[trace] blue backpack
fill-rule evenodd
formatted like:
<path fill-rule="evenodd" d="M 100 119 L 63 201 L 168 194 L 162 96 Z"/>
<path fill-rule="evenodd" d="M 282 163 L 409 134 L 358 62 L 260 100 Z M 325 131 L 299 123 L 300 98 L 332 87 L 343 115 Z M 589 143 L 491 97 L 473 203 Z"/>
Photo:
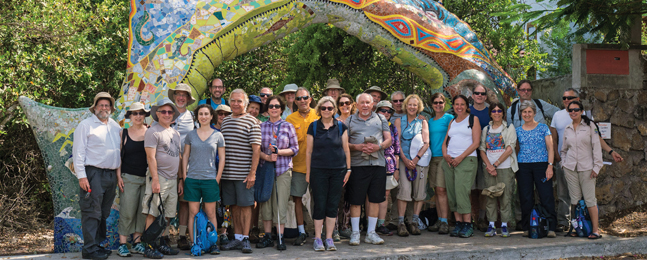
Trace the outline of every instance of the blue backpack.
<path fill-rule="evenodd" d="M 550 224 L 550 218 L 548 218 L 548 214 L 541 204 L 536 204 L 533 209 L 530 216 L 530 224 L 529 237 L 535 239 L 546 237 L 548 233 Z"/>
<path fill-rule="evenodd" d="M 210 253 L 211 246 L 216 244 L 218 237 L 217 231 L 214 225 L 208 220 L 207 216 L 202 209 L 194 216 L 193 237 L 194 244 L 191 249 L 191 254 L 194 256 L 199 256 L 205 253 Z"/>
<path fill-rule="evenodd" d="M 576 208 L 576 219 L 578 223 L 578 225 L 581 229 L 584 235 L 583 237 L 588 237 L 592 232 L 592 225 L 588 209 L 584 200 L 580 200 L 577 205 Z"/>

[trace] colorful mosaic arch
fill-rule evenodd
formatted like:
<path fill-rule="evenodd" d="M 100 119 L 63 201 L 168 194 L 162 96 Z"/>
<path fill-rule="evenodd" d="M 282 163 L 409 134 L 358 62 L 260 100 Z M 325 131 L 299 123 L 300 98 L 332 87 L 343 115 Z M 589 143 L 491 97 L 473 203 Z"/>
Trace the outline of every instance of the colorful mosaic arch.
<path fill-rule="evenodd" d="M 125 111 L 133 102 L 140 101 L 148 106 L 167 96 L 167 89 L 174 89 L 178 83 L 186 83 L 194 88 L 193 95 L 197 98 L 206 90 L 215 68 L 221 63 L 315 23 L 330 23 L 367 43 L 416 74 L 434 89 L 444 89 L 450 93 L 460 93 L 467 82 L 479 81 L 494 92 L 496 97 L 502 100 L 516 95 L 513 81 L 496 63 L 468 25 L 446 10 L 441 4 L 431 0 L 181 0 L 131 0 L 129 22 L 130 32 L 126 73 L 117 102 L 118 109 L 112 117 L 125 127 L 129 125 L 124 119 Z M 79 251 L 83 238 L 80 229 L 80 214 L 78 204 L 78 182 L 70 170 L 73 133 L 77 123 L 91 115 L 87 109 L 66 109 L 51 107 L 21 97 L 20 102 L 26 113 L 45 159 L 57 215 L 55 219 L 55 252 Z M 116 248 L 116 227 L 119 211 L 117 197 L 109 221 L 109 239 L 103 242 L 107 248 Z"/>

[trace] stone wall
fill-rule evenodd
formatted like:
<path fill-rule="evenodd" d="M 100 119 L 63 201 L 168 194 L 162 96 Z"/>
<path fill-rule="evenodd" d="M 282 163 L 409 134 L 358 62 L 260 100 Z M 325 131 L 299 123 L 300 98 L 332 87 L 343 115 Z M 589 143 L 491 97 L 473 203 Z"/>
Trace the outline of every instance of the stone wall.
<path fill-rule="evenodd" d="M 549 102 L 558 106 L 562 105 L 561 99 L 563 92 L 566 88 L 571 88 L 572 84 L 572 74 L 562 76 L 549 78 L 532 81 L 533 91 L 533 98 L 541 99 Z"/>

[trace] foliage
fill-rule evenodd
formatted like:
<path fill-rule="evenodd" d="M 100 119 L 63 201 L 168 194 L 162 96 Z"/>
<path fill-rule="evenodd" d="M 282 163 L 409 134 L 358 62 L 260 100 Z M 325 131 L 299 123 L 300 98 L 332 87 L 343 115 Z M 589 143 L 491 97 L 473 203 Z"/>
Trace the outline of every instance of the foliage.
<path fill-rule="evenodd" d="M 542 78 L 555 77 L 573 73 L 572 72 L 572 54 L 573 44 L 592 43 L 599 43 L 604 39 L 600 34 L 596 34 L 580 36 L 571 32 L 571 23 L 567 21 L 562 21 L 554 27 L 547 29 L 540 37 L 542 44 L 540 51 L 549 54 L 545 57 L 546 65 L 546 71 L 540 73 Z"/>

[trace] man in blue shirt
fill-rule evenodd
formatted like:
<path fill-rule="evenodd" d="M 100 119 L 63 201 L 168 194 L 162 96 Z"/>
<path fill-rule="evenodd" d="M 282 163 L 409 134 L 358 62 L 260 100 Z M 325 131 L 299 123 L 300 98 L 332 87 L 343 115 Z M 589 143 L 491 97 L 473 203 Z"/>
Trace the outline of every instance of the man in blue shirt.
<path fill-rule="evenodd" d="M 200 100 L 197 105 L 207 104 L 207 102 L 211 105 L 214 110 L 220 105 L 223 104 L 228 105 L 227 100 L 222 97 L 226 91 L 226 89 L 221 79 L 217 78 L 212 81 L 212 82 L 209 88 L 210 94 L 211 92 L 211 97 L 206 99 Z"/>

